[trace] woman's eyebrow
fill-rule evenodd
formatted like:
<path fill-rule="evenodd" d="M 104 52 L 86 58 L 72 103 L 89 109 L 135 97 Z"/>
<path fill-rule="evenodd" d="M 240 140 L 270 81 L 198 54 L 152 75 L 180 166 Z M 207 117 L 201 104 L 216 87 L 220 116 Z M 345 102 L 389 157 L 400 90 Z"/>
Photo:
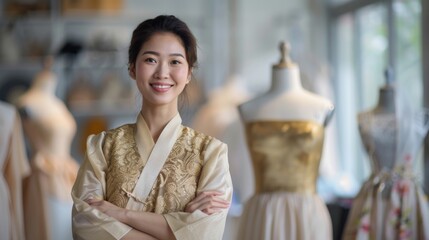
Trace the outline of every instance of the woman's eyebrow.
<path fill-rule="evenodd" d="M 172 56 L 176 56 L 180 57 L 185 58 L 181 53 L 173 53 L 169 55 Z"/>
<path fill-rule="evenodd" d="M 142 53 L 142 55 L 146 54 L 150 54 L 158 56 L 160 55 L 160 53 L 153 51 L 146 51 Z M 185 58 L 183 54 L 179 53 L 171 53 L 173 54 L 169 54 L 169 56 L 176 56 L 180 57 Z"/>
<path fill-rule="evenodd" d="M 142 55 L 147 54 L 151 54 L 159 56 L 160 54 L 158 52 L 152 51 L 146 51 L 141 54 Z"/>

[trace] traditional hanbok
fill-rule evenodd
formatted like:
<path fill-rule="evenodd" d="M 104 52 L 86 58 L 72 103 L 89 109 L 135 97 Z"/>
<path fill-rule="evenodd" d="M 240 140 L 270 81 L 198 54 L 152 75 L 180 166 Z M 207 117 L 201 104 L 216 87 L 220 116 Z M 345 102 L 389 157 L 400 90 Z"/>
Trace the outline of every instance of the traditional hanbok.
<path fill-rule="evenodd" d="M 344 233 L 343 239 L 348 240 L 353 239 L 372 239 L 376 240 L 389 239 L 408 240 L 415 239 L 429 239 L 429 211 L 427 202 L 417 177 L 413 172 L 413 168 L 416 156 L 429 127 L 429 114 L 423 112 L 407 113 L 402 111 L 399 117 L 394 114 L 386 115 L 374 115 L 369 112 L 359 115 L 360 131 L 363 142 L 371 161 L 372 173 L 368 180 L 364 183 L 360 191 L 354 200 Z"/>
<path fill-rule="evenodd" d="M 331 220 L 326 205 L 316 192 L 316 183 L 323 148 L 324 136 L 324 128 L 321 124 L 311 121 L 255 121 L 246 123 L 246 135 L 252 159 L 255 178 L 255 195 L 249 199 L 245 206 L 241 219 L 239 235 L 239 240 L 286 240 L 290 239 L 311 240 L 323 240 L 332 239 L 332 231 Z"/>
<path fill-rule="evenodd" d="M 205 239 L 222 239 L 228 208 L 210 216 L 198 210 L 191 213 L 184 212 L 185 206 L 201 192 L 212 190 L 216 190 L 224 193 L 223 198 L 230 201 L 232 196 L 232 185 L 229 171 L 227 155 L 227 146 L 219 140 L 197 132 L 190 128 L 181 125 L 180 115 L 176 115 L 166 126 L 155 144 L 143 117 L 139 115 L 135 124 L 128 124 L 112 130 L 88 137 L 86 159 L 80 168 L 77 180 L 73 188 L 72 195 L 74 202 L 72 224 L 75 239 L 120 239 L 133 228 L 126 225 L 88 205 L 84 200 L 91 197 L 104 199 L 120 207 L 132 210 L 157 213 L 163 215 L 176 238 L 180 240 Z"/>
<path fill-rule="evenodd" d="M 0 239 L 11 240 L 25 240 L 24 230 L 22 184 L 23 179 L 30 173 L 30 170 L 25 150 L 25 145 L 22 132 L 22 128 L 20 119 L 14 107 L 11 105 L 0 102 L 0 167 L 1 171 L 0 178 Z"/>

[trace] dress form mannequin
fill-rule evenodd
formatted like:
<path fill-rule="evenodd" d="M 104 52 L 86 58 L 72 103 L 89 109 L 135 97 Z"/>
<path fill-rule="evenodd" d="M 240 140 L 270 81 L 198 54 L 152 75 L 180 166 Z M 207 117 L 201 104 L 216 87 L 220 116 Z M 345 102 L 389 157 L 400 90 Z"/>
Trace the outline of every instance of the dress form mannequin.
<path fill-rule="evenodd" d="M 418 150 L 429 128 L 428 113 L 424 111 L 412 111 L 407 107 L 401 109 L 399 100 L 392 82 L 392 77 L 389 71 L 386 71 L 386 84 L 380 88 L 378 104 L 373 108 L 358 114 L 359 129 L 362 141 L 371 161 L 372 172 L 370 177 L 362 186 L 360 191 L 354 200 L 343 235 L 343 239 L 429 239 L 429 210 L 422 189 L 417 182 L 412 167 Z"/>
<path fill-rule="evenodd" d="M 239 119 L 239 114 L 236 107 L 249 99 L 249 94 L 245 89 L 241 81 L 236 75 L 227 80 L 225 84 L 219 88 L 209 93 L 207 101 L 196 113 L 194 119 L 193 117 L 192 125 L 195 130 L 200 131 L 211 136 L 221 139 L 228 125 Z"/>
<path fill-rule="evenodd" d="M 331 221 L 326 207 L 323 201 L 316 193 L 316 183 L 321 155 L 323 147 L 324 128 L 328 123 L 333 113 L 334 107 L 330 101 L 306 90 L 301 85 L 298 66 L 289 59 L 287 45 L 283 43 L 279 46 L 282 54 L 280 62 L 273 66 L 272 85 L 269 91 L 265 94 L 239 106 L 239 110 L 246 127 L 247 140 L 252 159 L 255 178 L 255 194 L 247 203 L 243 213 L 239 239 L 332 239 Z"/>
<path fill-rule="evenodd" d="M 296 64 L 292 62 L 288 54 L 289 48 L 285 43 L 280 44 L 281 57 L 280 62 L 272 67 L 272 83 L 268 93 L 250 101 L 240 105 L 239 110 L 243 120 L 246 122 L 258 120 L 312 120 L 323 125 L 327 125 L 332 115 L 334 108 L 330 101 L 306 90 L 302 86 L 299 74 L 299 68 Z"/>
<path fill-rule="evenodd" d="M 380 145 L 374 147 L 373 152 L 375 161 L 371 163 L 374 171 L 379 171 L 385 168 L 388 170 L 392 170 L 395 161 L 397 136 L 397 125 L 395 91 L 391 78 L 390 72 L 387 69 L 385 78 L 386 78 L 385 85 L 379 89 L 379 96 L 377 105 L 373 108 L 367 111 L 364 111 L 358 114 L 358 119 L 359 131 L 364 145 L 367 151 L 371 151 L 374 135 L 376 132 L 371 130 L 371 121 L 368 120 L 377 118 L 382 119 L 383 123 L 386 127 L 383 131 L 384 131 L 383 135 L 389 134 L 389 137 L 384 137 L 374 144 Z M 382 143 L 383 147 L 380 146 Z"/>
<path fill-rule="evenodd" d="M 194 117 L 192 127 L 196 130 L 219 139 L 228 145 L 228 153 L 229 167 L 234 188 L 233 199 L 228 215 L 226 226 L 223 239 L 236 239 L 241 211 L 244 203 L 253 193 L 254 189 L 250 158 L 246 148 L 243 128 L 237 107 L 240 104 L 248 100 L 250 95 L 245 88 L 240 77 L 236 75 L 232 75 L 224 85 L 210 93 L 207 101 L 197 112 Z"/>
<path fill-rule="evenodd" d="M 391 83 L 387 82 L 385 86 L 381 87 L 379 91 L 379 97 L 377 106 L 373 109 L 370 111 L 374 114 L 395 114 L 395 90 Z"/>
<path fill-rule="evenodd" d="M 31 146 L 31 165 L 32 173 L 26 181 L 24 192 L 24 197 L 26 228 L 27 239 L 71 239 L 71 209 L 72 203 L 70 192 L 76 177 L 78 166 L 70 154 L 71 143 L 76 131 L 76 122 L 62 101 L 55 96 L 55 92 L 57 81 L 55 76 L 51 70 L 52 59 L 46 59 L 45 68 L 36 76 L 30 89 L 20 97 L 18 105 L 23 117 L 24 132 Z"/>
<path fill-rule="evenodd" d="M 250 197 L 253 191 L 253 187 L 248 184 L 252 181 L 250 161 L 247 152 L 243 151 L 245 146 L 245 140 L 243 136 L 239 113 L 237 109 L 238 105 L 248 100 L 250 95 L 242 84 L 242 80 L 237 76 L 233 76 L 228 79 L 224 85 L 211 93 L 206 104 L 203 105 L 195 115 L 192 126 L 196 130 L 219 139 L 228 144 L 229 148 L 228 154 L 231 174 L 233 183 L 236 190 L 234 194 L 237 197 L 240 204 L 245 200 Z"/>

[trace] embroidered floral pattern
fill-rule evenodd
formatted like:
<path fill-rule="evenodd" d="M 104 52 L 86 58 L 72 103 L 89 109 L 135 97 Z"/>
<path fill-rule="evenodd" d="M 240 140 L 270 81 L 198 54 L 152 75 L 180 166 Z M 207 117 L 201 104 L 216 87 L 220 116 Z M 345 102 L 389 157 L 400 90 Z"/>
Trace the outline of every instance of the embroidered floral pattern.
<path fill-rule="evenodd" d="M 147 198 L 144 202 L 144 211 L 160 213 L 165 213 L 179 211 L 183 211 L 187 203 L 191 201 L 195 196 L 199 178 L 204 161 L 204 151 L 212 138 L 203 134 L 199 133 L 187 127 L 183 127 L 182 133 L 174 145 L 170 153 Z M 106 175 L 106 194 L 107 200 L 121 207 L 125 207 L 144 167 L 146 162 L 141 159 L 139 155 L 134 137 L 135 125 L 126 125 L 117 129 L 107 132 L 103 148 L 108 167 Z M 140 198 L 135 200 L 142 201 Z"/>
<path fill-rule="evenodd" d="M 184 126 L 182 134 L 176 142 L 147 199 L 145 203 L 144 211 L 160 213 L 165 213 L 183 211 L 188 203 L 195 197 L 199 178 L 204 161 L 204 151 L 212 138 Z"/>
<path fill-rule="evenodd" d="M 135 125 L 130 124 L 107 132 L 106 135 L 103 147 L 103 151 L 106 158 L 108 168 L 106 172 L 106 200 L 120 207 L 125 207 L 130 197 L 121 189 L 132 192 L 135 185 L 145 164 L 145 162 L 140 158 L 134 138 Z"/>
<path fill-rule="evenodd" d="M 363 114 L 359 116 L 361 138 L 371 160 L 373 173 L 363 185 L 353 204 L 343 238 L 344 240 L 353 239 L 397 239 L 401 240 L 422 239 L 429 239 L 429 210 L 420 186 L 412 170 L 414 157 L 429 127 L 427 118 L 410 115 L 408 120 L 398 121 L 396 115 L 379 115 Z"/>

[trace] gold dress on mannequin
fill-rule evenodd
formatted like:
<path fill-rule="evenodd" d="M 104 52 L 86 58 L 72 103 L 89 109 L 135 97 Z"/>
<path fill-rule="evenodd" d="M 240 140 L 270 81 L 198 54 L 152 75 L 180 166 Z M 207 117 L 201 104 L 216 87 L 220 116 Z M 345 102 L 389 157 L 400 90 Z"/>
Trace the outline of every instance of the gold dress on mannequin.
<path fill-rule="evenodd" d="M 278 240 L 289 239 L 328 239 L 332 238 L 331 227 L 331 221 L 326 206 L 321 198 L 316 193 L 316 181 L 323 147 L 324 133 L 324 126 L 313 121 L 255 121 L 246 123 L 246 134 L 254 168 L 255 180 L 255 194 L 247 203 L 243 213 L 239 239 L 253 240 L 274 239 Z"/>

